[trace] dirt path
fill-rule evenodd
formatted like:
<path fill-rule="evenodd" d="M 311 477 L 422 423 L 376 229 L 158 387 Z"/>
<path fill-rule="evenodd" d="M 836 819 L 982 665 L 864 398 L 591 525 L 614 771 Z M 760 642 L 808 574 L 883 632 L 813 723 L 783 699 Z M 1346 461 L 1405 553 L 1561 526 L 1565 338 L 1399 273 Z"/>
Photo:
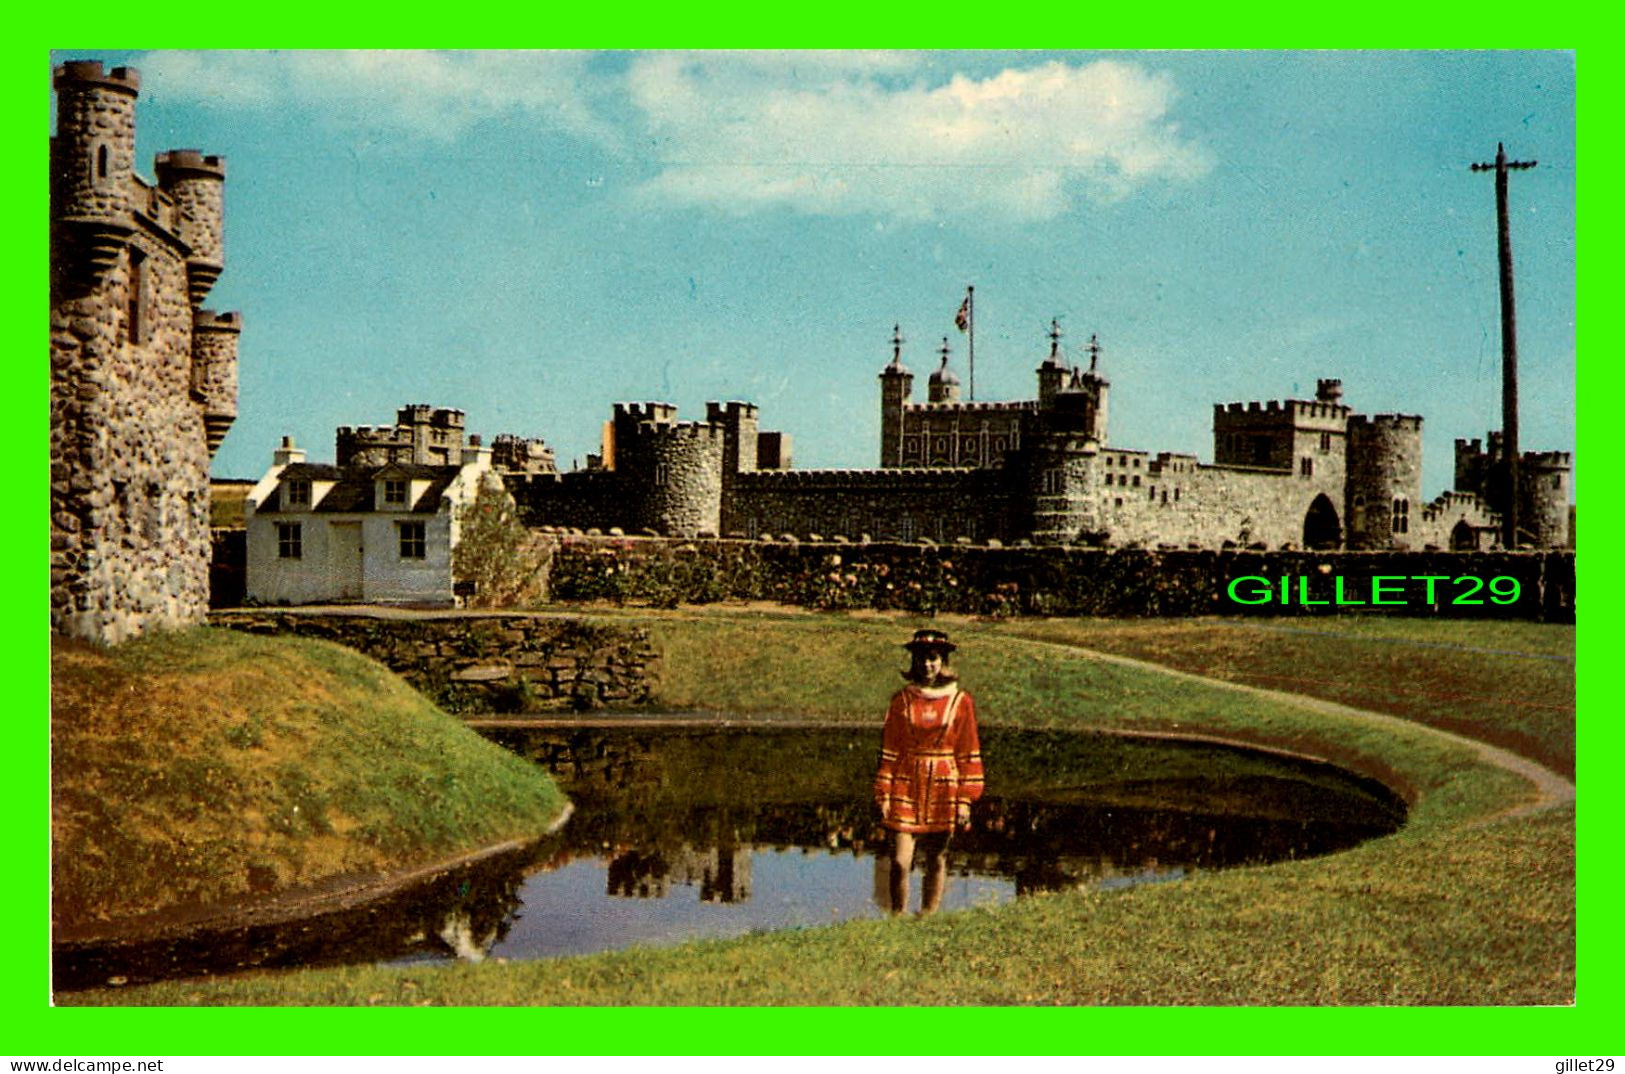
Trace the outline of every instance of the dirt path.
<path fill-rule="evenodd" d="M 1472 750 L 1482 761 L 1526 779 L 1535 790 L 1536 799 L 1510 807 L 1475 822 L 1476 826 L 1559 807 L 1575 801 L 1575 785 L 1557 773 L 1516 753 L 1412 720 L 1303 695 L 1244 684 L 1175 669 L 1156 663 L 1061 642 L 1044 641 L 1008 635 L 1008 640 L 1053 652 L 1058 652 L 1244 694 L 1277 703 L 1290 704 L 1314 712 L 1364 721 L 1375 725 L 1425 733 L 1446 742 Z"/>

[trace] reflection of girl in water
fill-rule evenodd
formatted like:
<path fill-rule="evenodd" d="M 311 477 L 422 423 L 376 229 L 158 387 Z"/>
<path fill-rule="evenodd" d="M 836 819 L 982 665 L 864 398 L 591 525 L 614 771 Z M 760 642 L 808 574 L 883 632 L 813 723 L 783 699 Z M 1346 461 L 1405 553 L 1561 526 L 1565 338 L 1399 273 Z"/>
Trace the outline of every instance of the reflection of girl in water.
<path fill-rule="evenodd" d="M 937 910 L 946 880 L 946 853 L 953 830 L 969 826 L 971 805 L 983 791 L 983 773 L 973 701 L 947 665 L 949 654 L 957 648 L 941 630 L 921 629 L 903 646 L 911 651 L 912 665 L 904 675 L 909 683 L 893 697 L 887 713 L 880 759 L 874 783 L 874 797 L 885 827 L 893 832 L 890 872 L 891 909 L 895 914 L 905 911 L 908 898 L 908 879 L 917 843 L 926 854 L 921 913 Z"/>

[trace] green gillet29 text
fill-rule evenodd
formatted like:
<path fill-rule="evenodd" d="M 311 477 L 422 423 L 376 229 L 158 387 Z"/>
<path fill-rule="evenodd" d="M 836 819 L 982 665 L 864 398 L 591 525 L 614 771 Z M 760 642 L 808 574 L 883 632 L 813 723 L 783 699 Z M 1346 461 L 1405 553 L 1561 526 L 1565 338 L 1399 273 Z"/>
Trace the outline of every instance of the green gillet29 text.
<path fill-rule="evenodd" d="M 1508 606 L 1520 600 L 1521 588 L 1518 579 L 1508 576 L 1482 577 L 1467 575 L 1372 576 L 1363 582 L 1350 582 L 1340 575 L 1284 575 L 1277 578 L 1258 576 L 1240 576 L 1228 583 L 1227 594 L 1233 602 L 1244 605 L 1278 604 L 1282 605 L 1373 606 L 1420 604 L 1482 605 L 1488 603 Z"/>

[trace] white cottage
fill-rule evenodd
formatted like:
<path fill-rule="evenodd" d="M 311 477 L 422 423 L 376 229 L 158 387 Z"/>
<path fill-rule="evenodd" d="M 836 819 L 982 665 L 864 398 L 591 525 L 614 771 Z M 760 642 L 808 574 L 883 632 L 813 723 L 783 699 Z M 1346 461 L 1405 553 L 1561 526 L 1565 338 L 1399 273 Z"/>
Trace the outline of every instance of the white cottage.
<path fill-rule="evenodd" d="M 342 467 L 305 462 L 305 453 L 285 437 L 269 471 L 254 487 L 245 504 L 247 531 L 246 597 L 251 603 L 282 604 L 337 602 L 455 604 L 451 553 L 457 542 L 460 509 L 475 499 L 483 481 L 501 481 L 491 469 L 491 452 L 472 438 L 459 467 L 393 462 L 382 466 Z"/>

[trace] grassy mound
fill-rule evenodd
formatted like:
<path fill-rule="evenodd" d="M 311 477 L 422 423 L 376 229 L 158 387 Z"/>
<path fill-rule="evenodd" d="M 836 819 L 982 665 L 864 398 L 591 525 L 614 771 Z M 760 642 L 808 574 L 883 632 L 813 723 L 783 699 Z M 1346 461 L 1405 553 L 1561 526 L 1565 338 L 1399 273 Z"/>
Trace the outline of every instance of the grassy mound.
<path fill-rule="evenodd" d="M 58 640 L 52 654 L 53 844 L 53 921 L 61 927 L 285 890 L 352 873 L 422 864 L 505 839 L 539 834 L 563 809 L 564 797 L 543 774 L 445 716 L 381 665 L 345 649 L 320 642 L 199 629 L 144 638 L 109 650 Z"/>

